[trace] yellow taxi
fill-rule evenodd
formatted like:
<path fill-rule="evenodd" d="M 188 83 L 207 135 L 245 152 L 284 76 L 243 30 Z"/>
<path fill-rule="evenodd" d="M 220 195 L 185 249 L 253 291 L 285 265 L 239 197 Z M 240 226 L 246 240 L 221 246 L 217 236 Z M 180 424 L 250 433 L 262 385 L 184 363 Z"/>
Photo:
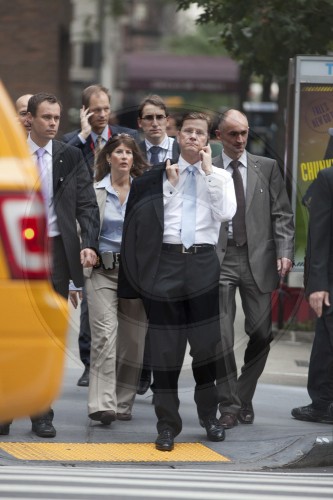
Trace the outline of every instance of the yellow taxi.
<path fill-rule="evenodd" d="M 56 397 L 59 391 L 62 379 L 68 318 L 67 302 L 54 292 L 49 281 L 49 259 L 47 251 L 46 222 L 36 167 L 31 157 L 21 125 L 17 121 L 13 106 L 3 86 L 0 81 L 0 306 L 1 310 L 0 331 L 0 422 L 7 421 L 13 418 L 37 414 L 47 408 Z"/>

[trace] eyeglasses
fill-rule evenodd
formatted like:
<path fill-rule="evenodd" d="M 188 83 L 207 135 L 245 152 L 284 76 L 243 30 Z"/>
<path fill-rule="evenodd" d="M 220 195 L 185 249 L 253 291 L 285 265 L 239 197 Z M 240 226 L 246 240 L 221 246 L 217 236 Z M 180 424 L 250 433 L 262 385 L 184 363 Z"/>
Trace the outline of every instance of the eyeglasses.
<path fill-rule="evenodd" d="M 209 134 L 201 130 L 192 129 L 188 129 L 186 128 L 187 129 L 182 129 L 181 132 L 182 133 L 187 136 L 191 136 L 194 134 L 199 137 L 203 137 L 208 135 Z"/>
<path fill-rule="evenodd" d="M 149 114 L 142 117 L 143 120 L 152 122 L 155 119 L 159 122 L 163 121 L 166 117 L 166 116 L 162 114 L 158 114 L 154 115 L 153 114 Z"/>

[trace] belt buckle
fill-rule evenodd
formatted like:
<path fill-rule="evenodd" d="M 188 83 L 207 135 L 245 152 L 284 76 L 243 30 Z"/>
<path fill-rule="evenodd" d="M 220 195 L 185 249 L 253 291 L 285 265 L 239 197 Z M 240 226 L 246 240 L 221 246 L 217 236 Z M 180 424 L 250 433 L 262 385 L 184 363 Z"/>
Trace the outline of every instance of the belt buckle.
<path fill-rule="evenodd" d="M 192 251 L 189 249 L 193 248 L 193 246 L 188 248 L 187 250 L 184 245 L 182 245 L 182 249 L 181 253 L 184 254 L 190 254 L 197 253 Z M 195 247 L 194 250 L 196 250 Z"/>
<path fill-rule="evenodd" d="M 114 253 L 111 251 L 108 251 L 101 253 L 101 258 L 103 266 L 105 270 L 111 270 L 115 269 L 115 262 Z"/>

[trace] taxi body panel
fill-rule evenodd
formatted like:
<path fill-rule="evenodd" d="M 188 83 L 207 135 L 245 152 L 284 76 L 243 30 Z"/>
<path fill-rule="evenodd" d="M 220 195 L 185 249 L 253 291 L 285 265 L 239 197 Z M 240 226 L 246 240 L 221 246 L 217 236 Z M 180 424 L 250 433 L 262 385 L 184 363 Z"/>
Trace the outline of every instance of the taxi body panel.
<path fill-rule="evenodd" d="M 57 396 L 61 386 L 65 355 L 66 338 L 68 325 L 68 303 L 54 291 L 50 283 L 48 274 L 50 259 L 47 250 L 46 223 L 37 170 L 28 148 L 25 135 L 16 118 L 14 109 L 3 86 L 0 81 L 0 302 L 1 312 L 0 335 L 0 423 L 15 418 L 38 414 L 47 408 Z"/>

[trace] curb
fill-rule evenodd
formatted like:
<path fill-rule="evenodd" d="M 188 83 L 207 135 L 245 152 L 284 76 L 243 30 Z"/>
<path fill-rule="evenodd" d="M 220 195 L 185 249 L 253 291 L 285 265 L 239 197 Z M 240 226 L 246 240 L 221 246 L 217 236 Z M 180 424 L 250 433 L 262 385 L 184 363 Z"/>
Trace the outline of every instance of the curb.
<path fill-rule="evenodd" d="M 293 462 L 286 465 L 290 468 L 310 467 L 329 466 L 333 466 L 333 432 L 331 437 L 325 436 L 318 436 L 312 444 L 309 450 L 299 449 L 299 458 Z"/>

